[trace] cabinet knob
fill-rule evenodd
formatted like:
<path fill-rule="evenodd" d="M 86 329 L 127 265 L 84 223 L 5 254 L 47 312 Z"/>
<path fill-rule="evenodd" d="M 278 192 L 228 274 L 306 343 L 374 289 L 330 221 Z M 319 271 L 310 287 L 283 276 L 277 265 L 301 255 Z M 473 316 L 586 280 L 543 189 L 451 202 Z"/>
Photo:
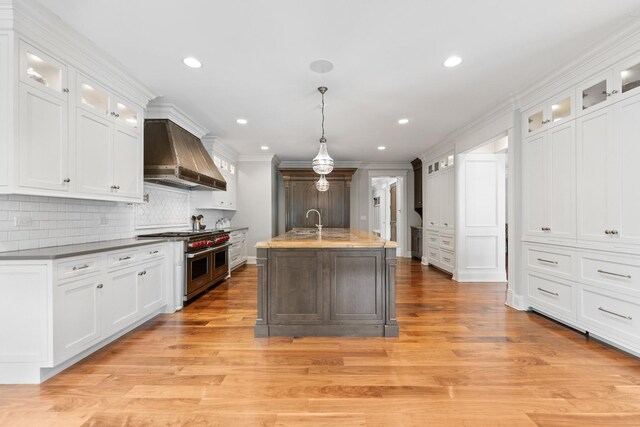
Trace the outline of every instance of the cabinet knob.
<path fill-rule="evenodd" d="M 111 116 L 115 116 L 116 113 L 115 112 L 111 112 L 110 114 Z"/>
<path fill-rule="evenodd" d="M 445 226 L 448 226 L 448 223 L 444 223 Z"/>
<path fill-rule="evenodd" d="M 97 287 L 98 289 L 102 289 L 103 288 L 103 284 L 98 284 Z"/>
<path fill-rule="evenodd" d="M 67 178 L 62 181 L 65 183 L 69 183 L 70 182 L 70 178 Z"/>
<path fill-rule="evenodd" d="M 67 88 L 63 88 L 62 90 L 64 93 L 68 93 L 71 91 Z"/>
<path fill-rule="evenodd" d="M 139 272 L 138 275 L 141 276 L 146 275 L 146 271 L 141 271 L 143 272 Z"/>
<path fill-rule="evenodd" d="M 605 230 L 605 234 L 609 235 L 610 233 L 611 235 L 611 230 Z"/>
<path fill-rule="evenodd" d="M 618 235 L 619 234 L 617 230 L 612 230 L 611 229 L 610 234 L 614 235 Z"/>

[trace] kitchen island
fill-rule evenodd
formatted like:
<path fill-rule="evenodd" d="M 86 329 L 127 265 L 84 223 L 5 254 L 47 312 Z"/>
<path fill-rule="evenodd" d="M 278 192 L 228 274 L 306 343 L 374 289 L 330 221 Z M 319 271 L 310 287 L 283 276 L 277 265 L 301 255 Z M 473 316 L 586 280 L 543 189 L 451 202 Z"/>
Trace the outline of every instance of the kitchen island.
<path fill-rule="evenodd" d="M 257 319 L 254 331 L 255 337 L 284 336 L 386 336 L 397 337 L 399 332 L 395 314 L 395 296 L 396 242 L 387 241 L 367 232 L 358 229 L 330 228 L 318 233 L 316 229 L 296 229 L 257 245 L 258 287 Z"/>

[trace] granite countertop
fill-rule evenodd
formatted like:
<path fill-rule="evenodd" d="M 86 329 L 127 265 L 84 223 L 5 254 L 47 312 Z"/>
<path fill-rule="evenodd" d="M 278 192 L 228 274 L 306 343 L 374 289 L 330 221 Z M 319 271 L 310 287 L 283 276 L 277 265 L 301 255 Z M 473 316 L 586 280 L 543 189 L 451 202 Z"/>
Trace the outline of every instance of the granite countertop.
<path fill-rule="evenodd" d="M 134 238 L 124 239 L 78 244 L 48 247 L 34 249 L 4 252 L 0 252 L 0 261 L 17 260 L 48 260 L 85 255 L 114 250 L 161 243 L 167 240 L 162 239 L 152 239 L 138 240 Z"/>
<path fill-rule="evenodd" d="M 324 228 L 320 234 L 315 228 L 298 228 L 264 242 L 258 242 L 255 248 L 379 248 L 383 247 L 388 248 L 395 248 L 398 246 L 396 242 L 385 240 L 370 233 L 356 228 Z"/>

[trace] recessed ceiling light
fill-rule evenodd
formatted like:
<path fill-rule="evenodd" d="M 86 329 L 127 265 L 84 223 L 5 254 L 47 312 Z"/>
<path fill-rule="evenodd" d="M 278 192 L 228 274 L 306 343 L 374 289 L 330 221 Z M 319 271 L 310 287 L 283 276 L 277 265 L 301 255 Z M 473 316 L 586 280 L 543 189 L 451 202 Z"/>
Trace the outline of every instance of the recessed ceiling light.
<path fill-rule="evenodd" d="M 444 62 L 444 66 L 447 67 L 454 67 L 458 65 L 462 62 L 462 58 L 461 58 L 457 56 L 451 56 Z"/>
<path fill-rule="evenodd" d="M 398 120 L 398 123 L 402 125 L 407 124 L 409 121 L 409 119 L 405 118 L 403 118 Z"/>
<path fill-rule="evenodd" d="M 248 123 L 249 122 L 245 119 L 240 118 L 235 121 L 239 124 L 242 124 L 243 125 Z"/>
<path fill-rule="evenodd" d="M 261 146 L 261 148 L 260 146 L 261 150 L 267 150 L 270 148 L 267 146 Z"/>
<path fill-rule="evenodd" d="M 318 60 L 312 61 L 309 66 L 311 70 L 317 73 L 326 73 L 330 72 L 333 68 L 333 64 L 329 61 L 324 59 L 320 59 Z"/>
<path fill-rule="evenodd" d="M 183 59 L 183 63 L 189 67 L 192 68 L 200 68 L 202 67 L 202 63 L 197 59 L 193 57 L 187 57 Z"/>
<path fill-rule="evenodd" d="M 377 149 L 383 151 L 381 150 L 386 150 L 386 147 L 384 146 L 378 146 Z"/>

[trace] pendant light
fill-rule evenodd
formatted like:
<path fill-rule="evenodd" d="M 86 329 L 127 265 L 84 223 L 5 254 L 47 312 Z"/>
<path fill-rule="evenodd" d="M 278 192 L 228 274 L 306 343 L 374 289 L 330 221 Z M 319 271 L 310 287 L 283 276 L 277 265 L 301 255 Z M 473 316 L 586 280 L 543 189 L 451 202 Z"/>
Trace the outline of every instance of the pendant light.
<path fill-rule="evenodd" d="M 318 191 L 323 192 L 328 191 L 329 187 L 329 183 L 324 174 L 320 176 L 320 178 L 315 184 Z"/>
<path fill-rule="evenodd" d="M 322 135 L 320 139 L 320 147 L 317 156 L 313 159 L 312 163 L 313 169 L 317 174 L 324 175 L 329 174 L 333 169 L 334 163 L 333 159 L 329 155 L 327 150 L 326 141 L 324 134 L 324 95 L 328 89 L 322 86 L 317 89 L 321 93 L 322 99 Z M 328 187 L 328 181 L 327 183 L 327 189 Z M 323 179 L 326 181 L 326 178 Z"/>

